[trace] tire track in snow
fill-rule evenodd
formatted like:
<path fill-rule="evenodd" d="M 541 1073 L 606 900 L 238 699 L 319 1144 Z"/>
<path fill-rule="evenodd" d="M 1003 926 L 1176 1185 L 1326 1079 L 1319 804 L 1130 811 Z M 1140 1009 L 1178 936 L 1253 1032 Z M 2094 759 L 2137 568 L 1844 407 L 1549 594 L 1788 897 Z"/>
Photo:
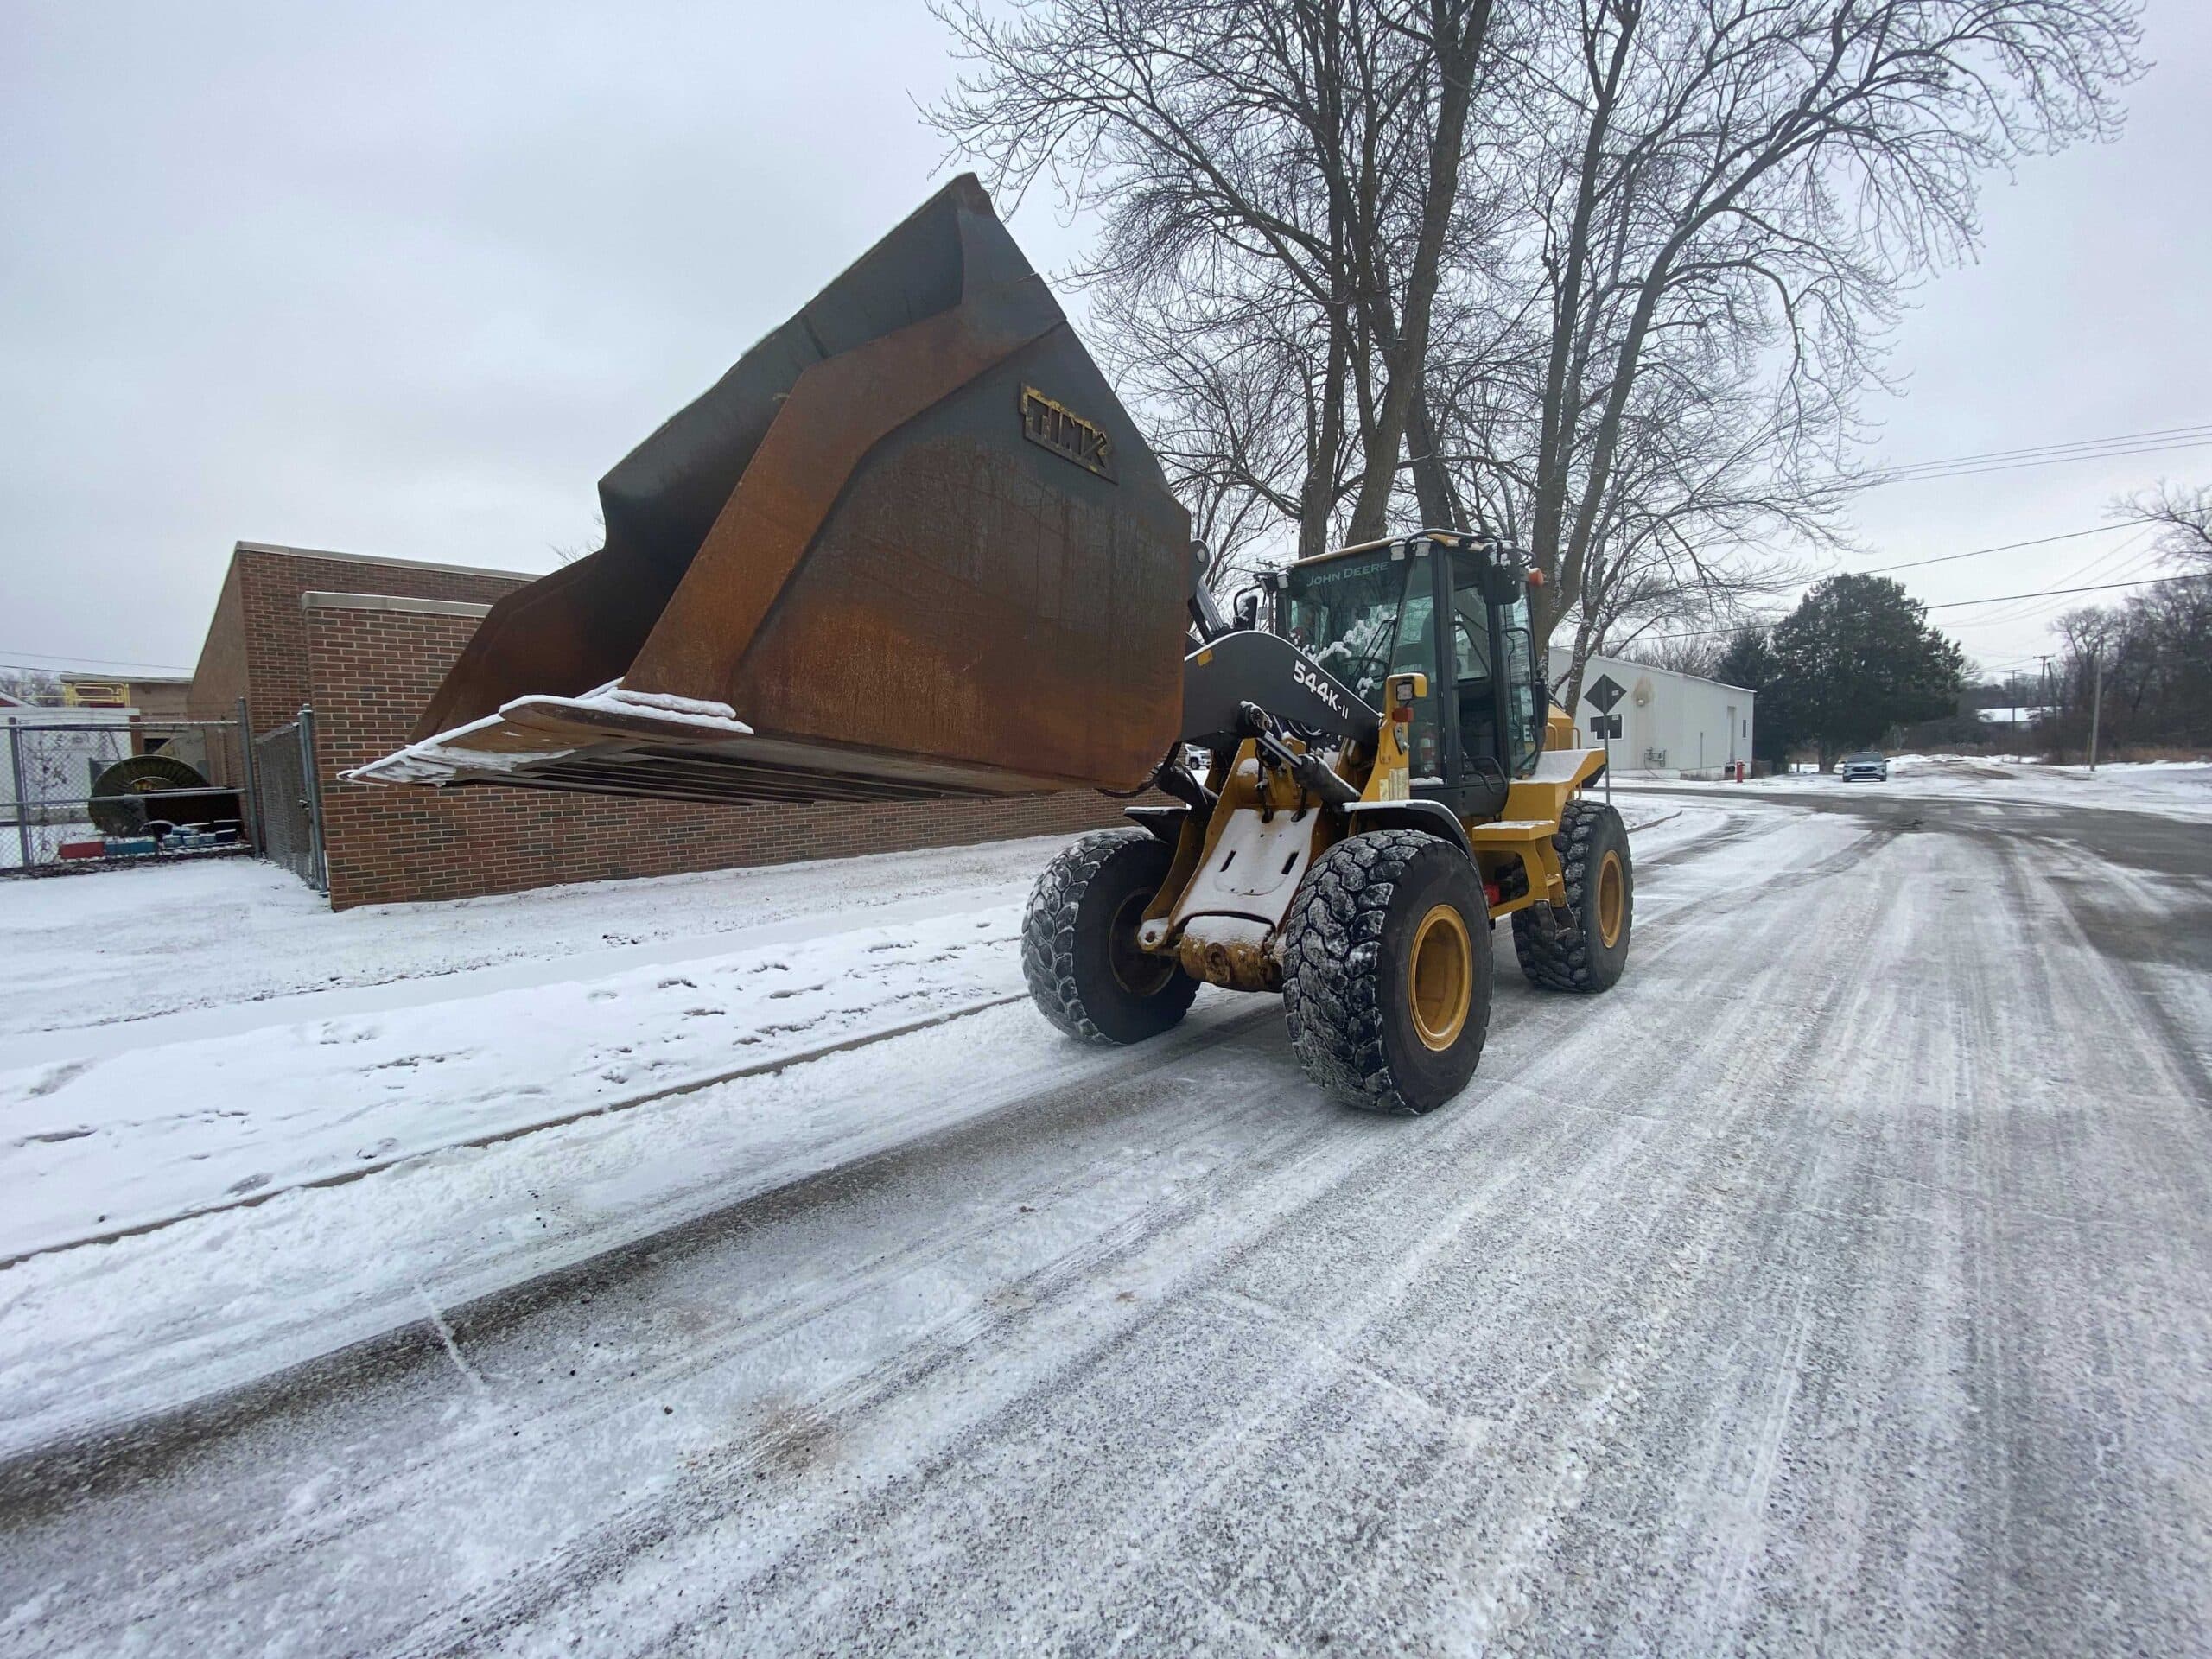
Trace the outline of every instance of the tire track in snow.
<path fill-rule="evenodd" d="M 1402 1148 L 1396 1141 L 1386 1141 L 1351 1163 L 1330 1169 L 1329 1179 L 1309 1193 L 1295 1213 L 1324 1228 L 1344 1202 L 1344 1186 L 1376 1160 L 1389 1161 Z M 638 1550 L 626 1540 L 611 1542 L 602 1541 L 586 1559 L 568 1557 L 542 1575 L 537 1592 L 540 1596 L 567 1594 L 566 1586 L 623 1566 Z M 1530 997 L 1507 1002 L 1515 1014 L 1530 1017 L 1577 1007 L 1586 1020 L 1593 1005 L 1585 999 Z M 833 1559 L 822 1559 L 793 1566 L 789 1575 L 800 1581 L 819 1584 L 824 1574 L 834 1574 Z M 871 1520 L 857 1523 L 840 1520 L 827 1525 L 831 1557 L 836 1554 L 836 1538 L 856 1524 L 864 1534 L 877 1523 Z M 1229 1261 L 1232 1262 L 1268 1245 L 1268 1238 L 1240 1238 Z M 712 1515 L 727 1493 L 701 1500 L 695 1520 Z M 1264 1416 L 1272 1396 L 1247 1397 L 1242 1402 Z M 1433 1215 L 1415 1210 L 1414 1226 L 1425 1231 L 1435 1226 Z M 486 1620 L 473 1611 L 469 1628 L 471 1637 L 482 1635 Z M 1493 1179 L 1493 1187 L 1521 1178 L 1526 1172 L 1502 1172 Z M 1490 1093 L 1526 1093 L 1526 1085 L 1517 1080 Z M 1179 1247 L 1167 1248 L 1156 1237 L 1149 1247 L 1179 1257 L 1185 1254 Z M 1584 1179 L 1590 1176 L 1590 1160 L 1573 1160 Z M 1192 1459 L 1204 1462 L 1208 1448 L 1203 1446 L 1190 1448 Z M 513 1618 L 513 1606 L 504 1602 L 494 1618 Z M 1472 1110 L 1477 1103 L 1470 1100 L 1452 1109 L 1454 1115 Z M 1047 1397 L 1061 1387 L 1057 1376 L 1042 1387 Z M 684 1531 L 683 1527 L 655 1528 L 655 1536 Z M 448 1630 L 446 1637 L 459 1643 L 463 1639 L 460 1632 Z M 1423 1129 L 1440 1122 L 1439 1117 L 1421 1121 Z M 1516 1019 L 1500 1022 L 1503 1030 L 1522 1023 Z M 1471 1124 L 1459 1133 L 1470 1136 L 1480 1133 Z M 421 1650 L 443 1651 L 435 1641 Z M 1218 1271 L 1222 1265 L 1208 1261 L 1208 1267 Z M 1179 1491 L 1179 1503 L 1193 1495 Z M 1420 1254 L 1420 1241 L 1416 1238 L 1414 1253 Z"/>
<path fill-rule="evenodd" d="M 1476 1213 L 1509 1189 L 1528 1187 L 1532 1173 L 1524 1166 L 1501 1166 L 1446 1216 L 1423 1205 L 1356 1201 L 1372 1195 L 1371 1181 L 1408 1176 L 1408 1169 L 1475 1148 L 1489 1140 L 1495 1124 L 1477 1110 L 1486 1100 L 1462 1102 L 1448 1123 L 1439 1118 L 1422 1119 L 1414 1135 L 1378 1146 L 1373 1157 L 1335 1172 L 1284 1217 L 1237 1239 L 1226 1259 L 1199 1262 L 1198 1299 L 1210 1302 L 1221 1294 L 1205 1286 L 1259 1255 L 1284 1253 L 1281 1235 L 1286 1228 L 1328 1234 L 1344 1211 L 1402 1216 L 1405 1236 L 1398 1249 L 1376 1249 L 1361 1271 L 1319 1280 L 1325 1296 L 1337 1282 L 1349 1286 L 1349 1300 L 1324 1321 L 1325 1332 L 1300 1341 L 1321 1356 L 1343 1356 L 1358 1334 L 1403 1310 L 1409 1286 L 1440 1250 L 1465 1247 L 1452 1220 Z M 1130 1483 L 1135 1507 L 1122 1514 L 1094 1518 L 1094 1529 L 1107 1535 L 1155 1540 L 1129 1573 L 1148 1573 L 1162 1560 L 1183 1558 L 1188 1512 L 1241 1511 L 1249 1503 L 1213 1502 L 1225 1483 L 1250 1478 L 1254 1465 L 1268 1459 L 1272 1435 L 1252 1444 L 1251 1423 L 1276 1421 L 1314 1403 L 1331 1379 L 1262 1366 L 1250 1369 L 1265 1384 L 1233 1395 L 1235 1408 L 1212 1435 L 1193 1440 L 1187 1424 L 1179 1425 L 1175 1455 L 1195 1468 L 1218 1469 L 1218 1475 L 1196 1486 L 1176 1484 L 1165 1495 L 1141 1480 Z M 776 1568 L 772 1577 L 795 1596 L 807 1596 L 841 1580 L 845 1535 L 876 1536 L 899 1517 L 870 1511 L 856 1516 L 841 1513 L 823 1522 L 808 1550 Z M 1057 1372 L 1039 1380 L 1007 1409 L 1016 1421 L 995 1420 L 969 1429 L 969 1440 L 1018 1445 L 1045 1433 L 1031 1418 L 1049 1417 L 1077 1380 Z M 1580 1142 L 1559 1161 L 1569 1183 L 1593 1183 L 1606 1165 L 1635 1150 L 1624 1142 L 1605 1155 Z M 1169 1390 L 1188 1351 L 1173 1342 L 1170 1360 L 1149 1387 Z M 1110 1344 L 1117 1351 L 1138 1343 L 1150 1325 L 1177 1314 L 1173 1309 L 1152 1315 Z M 961 1464 L 966 1453 L 957 1446 L 947 1447 L 914 1480 Z M 1110 1423 L 1130 1415 L 1147 1387 L 1098 1414 Z M 1618 1408 L 1618 1388 L 1591 1397 L 1583 1408 L 1595 1417 Z M 1518 1080 L 1491 1096 L 1503 1096 L 1547 1104 L 1538 1090 Z M 546 1593 L 563 1596 L 574 1574 L 566 1562 L 563 1571 L 547 1575 Z M 818 1631 L 782 1630 L 777 1640 L 799 1645 L 824 1640 Z M 1578 1052 L 1562 1049 L 1554 1056 L 1555 1069 L 1572 1073 L 1581 1063 Z M 893 1556 L 931 1547 L 918 1535 L 887 1548 Z M 1681 1247 L 1685 1262 L 1703 1252 L 1707 1241 L 1692 1238 Z M 969 1634 L 982 1643 L 983 1632 L 955 1633 L 944 1643 L 957 1649 Z M 1835 995 L 1848 994 L 1848 976 L 1831 973 Z M 1411 1146 L 1433 1127 L 1442 1145 Z M 1584 1141 L 1604 1126 L 1594 1119 L 1580 1126 Z M 1117 1599 L 1113 1581 L 1096 1593 L 1109 1606 Z M 1081 1445 L 1083 1435 L 1064 1433 L 1049 1438 Z M 1562 1468 L 1560 1491 L 1573 1490 L 1572 1471 Z M 1166 1240 L 1156 1242 L 1166 1255 L 1182 1253 Z M 626 1554 L 618 1548 L 609 1556 L 619 1565 Z M 1276 1631 L 1277 1639 L 1298 1639 L 1295 1632 Z M 918 1523 L 934 1535 L 934 1520 Z"/>
<path fill-rule="evenodd" d="M 244 1409 L 235 1414 L 220 1412 L 220 1402 L 207 1402 L 163 1424 L 160 1420 L 102 1442 L 79 1441 L 8 1469 L 8 1487 L 18 1492 L 51 1487 L 46 1476 L 62 1465 L 79 1471 L 95 1462 L 120 1477 L 144 1479 L 205 1452 L 211 1443 L 253 1430 L 273 1414 L 296 1408 L 315 1386 L 312 1376 L 296 1373 L 235 1402 Z M 663 1235 L 627 1246 L 613 1257 L 455 1309 L 451 1322 L 472 1346 L 487 1338 L 497 1340 L 501 1329 L 588 1281 L 601 1294 L 632 1264 L 659 1254 L 675 1243 L 671 1235 Z M 389 1344 L 363 1344 L 321 1366 L 327 1387 L 347 1388 L 410 1361 L 435 1358 L 410 1331 Z M 1561 1000 L 1533 996 L 1503 1001 L 1493 1029 L 1503 1036 L 1522 1019 L 1558 1010 Z M 847 1185 L 865 1179 L 868 1166 L 897 1156 L 887 1154 L 826 1172 L 802 1186 Z M 1034 1113 L 1071 1086 L 1062 1085 L 1001 1108 L 994 1118 Z M 1150 1071 L 1173 1061 L 1154 1048 L 1130 1051 L 1122 1069 Z M 784 1210 L 806 1200 L 798 1189 L 787 1189 L 740 1207 Z M 1240 1031 L 1224 1034 L 1218 1041 L 1270 1020 L 1271 1004 L 1236 1016 Z M 1325 1141 L 1337 1121 L 1332 1111 L 1310 1135 Z M 708 1352 L 683 1369 L 690 1372 L 712 1363 L 718 1355 Z M 716 1219 L 741 1225 L 741 1212 L 728 1212 Z M 306 1540 L 295 1538 L 285 1551 L 306 1547 Z M 1088 1081 L 1075 1086 L 1088 1093 L 1098 1085 Z M 691 1224 L 681 1231 L 688 1233 L 708 1224 Z"/>
<path fill-rule="evenodd" d="M 838 1646 L 914 1638 L 904 1618 L 926 1609 L 932 1640 L 979 1649 L 1099 1624 L 1111 1592 L 1137 1645 L 1292 1640 L 1332 1631 L 1351 1651 L 1433 1646 L 1484 1628 L 1540 1645 L 1592 1645 L 1597 1630 L 1656 1651 L 1788 1644 L 1824 1630 L 1906 1651 L 1975 1645 L 1959 1573 L 1938 1575 L 1900 1609 L 1894 1577 L 1847 1578 L 1867 1539 L 1821 1515 L 1823 1484 L 1850 1473 L 1938 1546 L 2004 1478 L 2006 1448 L 2050 1421 L 2024 1392 L 1964 1479 L 1921 1491 L 1875 1433 L 1863 1450 L 1834 1435 L 1882 1408 L 1866 1373 L 1916 1358 L 1916 1292 L 1875 1249 L 1900 1174 L 1942 1174 L 1923 1159 L 1885 1161 L 1878 1104 L 1940 1052 L 1856 1052 L 1850 1032 L 1928 995 L 1930 971 L 1955 971 L 1962 1028 L 2007 1006 L 2005 977 L 2035 967 L 1980 887 L 1953 936 L 1927 926 L 1932 849 L 1889 842 L 1807 882 L 1777 885 L 1763 907 L 1696 906 L 1638 942 L 1643 968 L 1604 1002 L 1501 994 L 1497 1045 L 1471 1096 L 1437 1117 L 1382 1127 L 1300 1105 L 1287 1058 L 1257 1030 L 1101 1090 L 1060 1081 L 1001 1109 L 1001 1139 L 947 1134 L 823 1173 L 786 1206 L 745 1212 L 686 1259 L 684 1233 L 662 1234 L 580 1275 L 452 1321 L 488 1384 L 512 1402 L 557 1343 L 531 1327 L 568 1313 L 585 1289 L 642 1343 L 674 1304 L 807 1255 L 834 1211 L 868 1217 L 985 1207 L 963 1242 L 918 1240 L 903 1286 L 989 1282 L 1004 1241 L 1003 1294 L 917 1324 L 883 1361 L 819 1381 L 826 1313 L 775 1338 L 804 1357 L 744 1377 L 766 1329 L 709 1331 L 645 1378 L 611 1376 L 527 1423 L 519 1446 L 443 1426 L 400 1376 L 336 1378 L 320 1401 L 294 1396 L 238 1438 L 240 1461 L 316 1460 L 318 1409 L 370 1457 L 411 1456 L 402 1473 L 305 1526 L 246 1528 L 223 1558 L 90 1583 L 100 1562 L 71 1563 L 50 1645 L 92 1646 L 137 1611 L 191 1619 L 206 1646 L 253 1646 L 256 1630 L 372 1645 L 412 1628 L 424 1646 L 734 1644 Z M 105 1466 L 72 1471 L 52 1514 L 158 1556 L 205 1547 L 185 1481 L 219 1483 L 219 1441 L 145 1474 L 141 1506 L 169 1497 L 177 1527 L 116 1528 L 133 1510 Z M 585 1484 L 620 1442 L 624 1459 L 677 1471 L 671 1484 L 588 1510 L 581 1534 L 540 1550 L 497 1512 Z M 1225 1144 L 1177 1191 L 1050 1183 L 1044 1177 L 1125 1146 L 1135 1128 L 1166 1162 Z M 2031 1580 L 1993 1628 L 2049 1641 L 2074 1627 Z M 1792 1367 L 1838 1365 L 1802 1377 L 1772 1459 L 1731 1434 L 1764 1415 Z M 1688 1596 L 1713 1559 L 1745 1561 L 1748 1609 Z M 2125 1016 L 2101 988 L 2051 981 L 2056 1014 Z M 330 1603 L 334 1553 L 400 1599 Z M 880 1277 L 835 1303 L 849 1324 L 902 1307 Z M 2152 1580 L 2133 1605 L 2171 1637 L 2189 1602 Z M 1867 1059 L 1864 1100 L 1806 1084 Z M 1968 1332 L 2004 1308 L 1986 1283 L 1959 1304 Z M 1716 1529 L 1702 1504 L 1738 1490 L 1741 1533 Z M 1819 1291 L 1815 1326 L 1778 1318 L 1807 1284 Z M 1893 1403 L 1904 1425 L 1947 1408 L 1920 1390 Z M 1014 1194 L 1052 1188 L 1033 1221 L 1003 1215 Z M 702 1438 L 690 1425 L 743 1395 L 743 1411 Z M 2007 1033 L 1963 1029 L 1986 1064 Z M 1993 1143 L 1964 1169 L 2002 1170 L 2008 1147 Z M 2190 1255 L 2178 1249 L 2164 1271 L 2185 1297 Z M 678 1613 L 671 1592 L 687 1586 L 712 1605 Z M 2171 1537 L 2145 1530 L 2140 1554 L 2155 1561 Z M 683 1410 L 669 1430 L 648 1382 Z M 1073 1542 L 1128 1560 L 1067 1560 Z M 1984 1529 L 2023 1524 L 1993 1503 Z M 1999 1284 L 2037 1272 L 2017 1255 Z M 1863 1327 L 1871 1353 L 1835 1348 Z"/>

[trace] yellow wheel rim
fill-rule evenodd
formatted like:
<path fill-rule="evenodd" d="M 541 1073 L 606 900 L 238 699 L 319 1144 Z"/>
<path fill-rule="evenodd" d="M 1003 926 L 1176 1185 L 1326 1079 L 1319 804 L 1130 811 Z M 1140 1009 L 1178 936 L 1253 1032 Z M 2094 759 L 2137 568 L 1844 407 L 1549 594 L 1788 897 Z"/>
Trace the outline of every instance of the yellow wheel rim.
<path fill-rule="evenodd" d="M 1608 950 L 1615 946 L 1620 938 L 1626 912 L 1626 879 L 1618 851 L 1607 851 L 1601 862 L 1598 886 L 1598 930 L 1602 945 Z"/>
<path fill-rule="evenodd" d="M 1473 976 L 1472 949 L 1467 927 L 1455 906 L 1439 903 L 1422 918 L 1414 933 L 1408 982 L 1410 1011 L 1416 1034 L 1426 1047 L 1437 1052 L 1449 1049 L 1462 1033 L 1470 1010 Z"/>

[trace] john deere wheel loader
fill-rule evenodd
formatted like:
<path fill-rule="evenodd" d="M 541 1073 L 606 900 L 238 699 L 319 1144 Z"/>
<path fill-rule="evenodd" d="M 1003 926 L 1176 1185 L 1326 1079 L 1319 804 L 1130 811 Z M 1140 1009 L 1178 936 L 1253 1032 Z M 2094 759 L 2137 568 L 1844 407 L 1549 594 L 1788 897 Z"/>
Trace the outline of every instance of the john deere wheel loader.
<path fill-rule="evenodd" d="M 1230 624 L 1197 577 L 1187 520 L 1149 449 L 971 176 L 945 188 L 601 480 L 607 546 L 494 606 L 404 748 L 351 774 L 367 782 L 550 788 L 710 804 L 999 798 L 1077 788 L 1167 798 L 1065 850 L 1039 878 L 1024 919 L 1023 967 L 1037 1005 L 1058 1028 L 1091 1042 L 1141 1042 L 1180 1020 L 1201 982 L 1283 995 L 1292 1042 L 1309 1077 L 1351 1104 L 1398 1114 L 1431 1110 L 1465 1087 L 1484 1046 L 1491 996 L 1491 927 L 1508 917 L 1523 974 L 1543 989 L 1601 992 L 1619 979 L 1630 943 L 1633 869 L 1619 817 L 1582 792 L 1603 766 L 1549 702 L 1530 640 L 1526 560 L 1492 538 L 1433 529 L 1303 560 L 1269 577 Z"/>

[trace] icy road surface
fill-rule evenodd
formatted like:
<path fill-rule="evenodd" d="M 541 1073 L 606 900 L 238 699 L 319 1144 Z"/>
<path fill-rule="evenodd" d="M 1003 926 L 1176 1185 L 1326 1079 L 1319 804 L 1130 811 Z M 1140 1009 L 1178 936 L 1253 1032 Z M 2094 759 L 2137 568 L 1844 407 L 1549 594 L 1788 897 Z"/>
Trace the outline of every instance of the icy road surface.
<path fill-rule="evenodd" d="M 1082 1050 L 1007 1005 L 794 1067 L 103 1244 L 49 1252 L 0 1274 L 0 1652 L 2179 1652 L 2202 1649 L 2212 1600 L 2212 834 L 2152 816 L 1868 797 L 1821 806 L 1639 798 L 1637 933 L 1629 979 L 1594 1001 L 1528 990 L 1503 947 L 1491 1047 L 1467 1096 L 1421 1121 L 1372 1120 L 1330 1106 L 1299 1078 L 1272 1001 L 1208 995 L 1177 1033 L 1136 1051 Z"/>

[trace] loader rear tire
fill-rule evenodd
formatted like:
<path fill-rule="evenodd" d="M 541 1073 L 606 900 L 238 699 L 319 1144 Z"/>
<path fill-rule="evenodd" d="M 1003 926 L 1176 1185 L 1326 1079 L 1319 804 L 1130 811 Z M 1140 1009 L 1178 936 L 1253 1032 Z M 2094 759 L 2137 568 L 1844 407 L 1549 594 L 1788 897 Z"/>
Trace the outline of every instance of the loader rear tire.
<path fill-rule="evenodd" d="M 1197 993 L 1198 984 L 1173 958 L 1149 955 L 1136 947 L 1137 927 L 1169 870 L 1174 849 L 1145 829 L 1133 827 L 1094 833 L 1065 850 L 1048 865 L 1032 890 L 1022 926 L 1022 963 L 1031 995 L 1048 1020 L 1071 1036 L 1099 1044 L 1132 1044 L 1158 1035 L 1181 1021 Z"/>
<path fill-rule="evenodd" d="M 1626 828 L 1616 810 L 1600 802 L 1577 800 L 1567 803 L 1554 840 L 1565 876 L 1567 906 L 1564 913 L 1541 900 L 1512 914 L 1515 949 L 1526 979 L 1540 988 L 1591 994 L 1607 990 L 1622 977 L 1629 952 L 1633 907 L 1633 872 Z"/>
<path fill-rule="evenodd" d="M 1465 1088 L 1474 1072 L 1486 1037 L 1493 978 L 1487 906 L 1476 868 L 1461 849 L 1416 830 L 1390 830 L 1352 836 L 1330 848 L 1307 873 L 1284 924 L 1285 1006 L 1292 1042 L 1308 1077 L 1339 1100 L 1364 1110 L 1417 1116 L 1440 1106 Z"/>

